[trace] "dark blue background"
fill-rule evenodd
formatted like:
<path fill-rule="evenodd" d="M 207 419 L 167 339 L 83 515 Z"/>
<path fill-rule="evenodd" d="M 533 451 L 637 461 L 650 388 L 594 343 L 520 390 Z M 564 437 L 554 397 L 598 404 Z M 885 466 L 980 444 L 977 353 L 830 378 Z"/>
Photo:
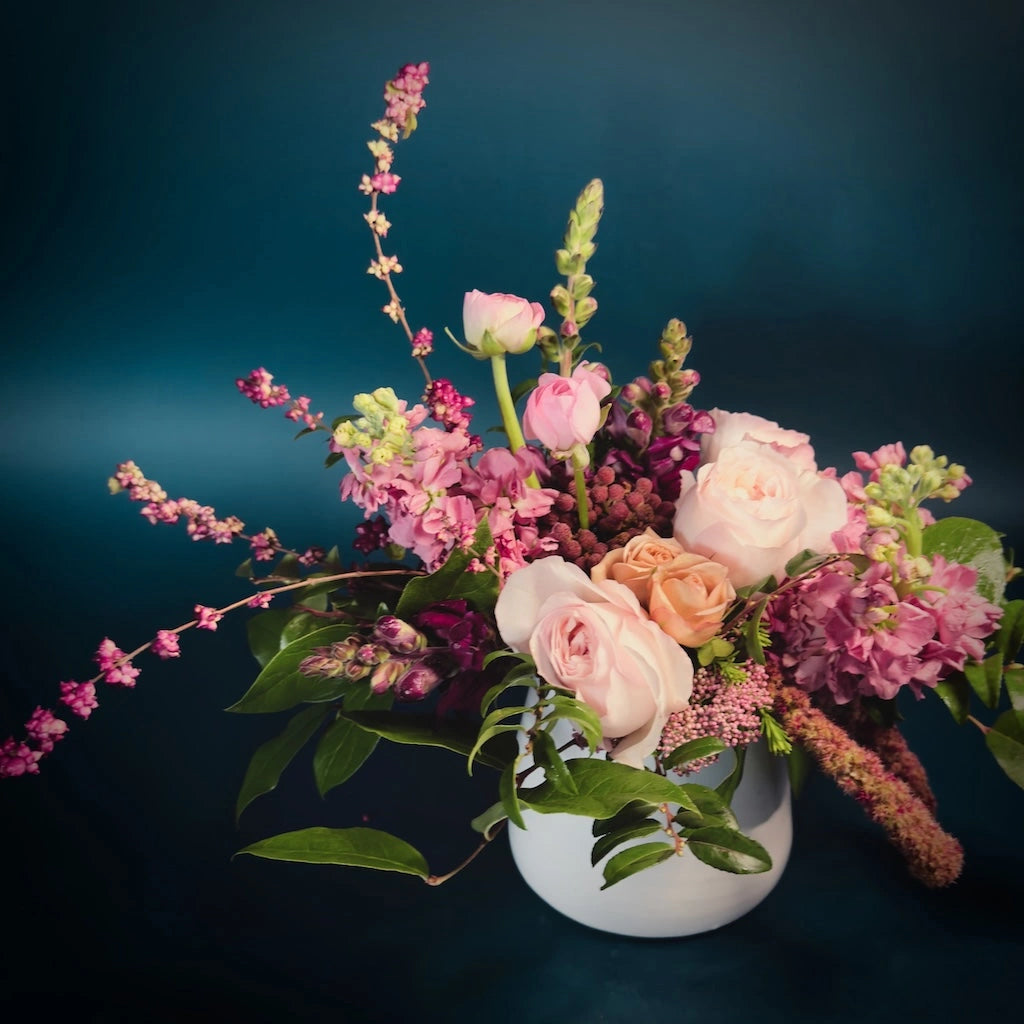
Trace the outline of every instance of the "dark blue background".
<path fill-rule="evenodd" d="M 588 331 L 620 381 L 641 370 L 667 317 L 683 317 L 694 334 L 700 405 L 753 410 L 812 434 L 821 463 L 849 467 L 849 452 L 894 440 L 930 444 L 966 465 L 977 482 L 955 511 L 988 520 L 1024 548 L 1020 391 L 1022 292 L 1021 4 L 1014 3 L 649 0 L 480 5 L 458 0 L 427 3 L 109 2 L 24 4 L 4 16 L 0 282 L 4 679 L 0 732 L 16 731 L 34 706 L 55 701 L 58 680 L 88 675 L 97 642 L 107 634 L 125 649 L 189 617 L 192 603 L 223 604 L 245 593 L 231 575 L 241 551 L 189 543 L 180 530 L 150 527 L 104 485 L 115 463 L 131 457 L 169 490 L 277 530 L 287 545 L 348 543 L 354 515 L 340 505 L 320 447 L 234 393 L 233 379 L 262 364 L 330 416 L 348 411 L 352 393 L 387 383 L 414 399 L 421 384 L 402 337 L 379 312 L 384 289 L 364 272 L 371 251 L 358 184 L 384 80 L 405 60 L 433 62 L 421 130 L 398 148 L 399 193 L 385 201 L 409 316 L 439 336 L 433 368 L 483 399 L 487 374 L 442 340 L 445 324 L 459 332 L 462 292 L 474 287 L 543 299 L 556 280 L 552 260 L 573 198 L 592 176 L 605 180 L 607 207 L 592 268 L 601 309 Z M 473 844 L 463 822 L 491 800 L 486 778 L 467 781 L 458 762 L 395 750 L 322 804 L 301 769 L 234 829 L 232 805 L 249 753 L 281 723 L 222 714 L 251 681 L 241 623 L 225 623 L 217 635 L 189 635 L 180 664 L 147 663 L 134 694 L 105 692 L 103 707 L 47 760 L 41 778 L 2 784 L 7 856 L 2 947 L 10 1005 L 56 1005 L 81 1020 L 400 1020 L 415 1013 L 453 1020 L 622 1021 L 657 1015 L 778 1020 L 948 1019 L 960 1005 L 981 1013 L 1010 1007 L 1021 950 L 1021 796 L 933 700 L 916 707 L 907 731 L 930 765 L 946 822 L 968 849 L 964 880 L 941 894 L 915 887 L 873 828 L 821 778 L 799 806 L 795 854 L 781 885 L 762 907 L 718 935 L 650 944 L 591 933 L 557 917 L 520 883 L 503 843 L 438 892 L 405 878 L 228 858 L 243 842 L 301 825 L 370 823 L 399 830 L 443 869 Z M 481 401 L 478 424 L 494 422 L 493 403 Z"/>

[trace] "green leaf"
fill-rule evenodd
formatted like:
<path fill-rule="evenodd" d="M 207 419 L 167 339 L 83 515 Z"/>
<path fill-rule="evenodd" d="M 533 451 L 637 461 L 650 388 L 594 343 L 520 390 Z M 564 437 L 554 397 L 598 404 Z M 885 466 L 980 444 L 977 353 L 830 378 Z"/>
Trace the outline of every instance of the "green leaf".
<path fill-rule="evenodd" d="M 743 625 L 741 632 L 745 641 L 748 657 L 762 665 L 766 663 L 761 633 L 761 620 L 766 610 L 769 598 L 767 597 L 760 601 L 747 621 Z"/>
<path fill-rule="evenodd" d="M 986 745 L 1006 775 L 1020 787 L 1024 789 L 1024 712 L 1016 709 L 1003 713 L 985 734 Z"/>
<path fill-rule="evenodd" d="M 279 560 L 273 568 L 273 576 L 299 580 L 302 576 L 302 568 L 297 555 L 289 552 L 284 554 Z"/>
<path fill-rule="evenodd" d="M 1019 711 L 1024 711 L 1024 668 L 1010 668 L 1005 670 L 1004 679 L 1007 692 L 1013 709 Z"/>
<path fill-rule="evenodd" d="M 571 697 L 555 696 L 547 701 L 548 709 L 544 716 L 545 723 L 560 720 L 567 720 L 573 723 L 584 738 L 591 752 L 595 750 L 602 737 L 600 721 L 596 712 L 587 705 Z"/>
<path fill-rule="evenodd" d="M 517 770 L 520 758 L 516 758 L 502 773 L 499 782 L 499 794 L 503 808 L 509 820 L 519 828 L 525 830 L 526 826 L 521 811 L 521 804 L 517 787 Z"/>
<path fill-rule="evenodd" d="M 467 571 L 471 561 L 494 545 L 485 517 L 477 529 L 472 551 L 456 550 L 451 553 L 444 564 L 431 575 L 411 578 L 403 589 L 395 614 L 406 621 L 430 604 L 443 600 L 464 599 L 478 611 L 493 611 L 499 588 L 498 577 L 491 571 L 473 572 Z"/>
<path fill-rule="evenodd" d="M 676 822 L 686 828 L 698 828 L 712 826 L 723 826 L 734 829 L 738 828 L 738 823 L 728 803 L 714 790 L 705 786 L 689 783 L 681 786 L 693 802 L 696 811 L 681 807 L 674 817 Z"/>
<path fill-rule="evenodd" d="M 961 672 L 957 672 L 942 680 L 934 687 L 934 691 L 947 707 L 956 723 L 962 725 L 967 721 L 970 704 L 970 686 L 965 675 Z"/>
<path fill-rule="evenodd" d="M 252 579 L 254 574 L 252 558 L 251 557 L 244 560 L 236 569 L 234 575 L 237 577 L 248 579 Z"/>
<path fill-rule="evenodd" d="M 609 818 L 595 820 L 592 827 L 592 832 L 595 837 L 607 834 L 642 820 L 657 810 L 659 805 L 645 801 L 631 801 L 615 815 Z"/>
<path fill-rule="evenodd" d="M 688 835 L 687 846 L 699 860 L 714 868 L 736 874 L 746 874 L 761 873 L 770 869 L 772 864 L 770 855 L 760 843 L 735 829 L 717 826 L 695 829 Z"/>
<path fill-rule="evenodd" d="M 729 748 L 720 738 L 710 736 L 700 737 L 686 742 L 672 751 L 667 757 L 662 759 L 663 766 L 667 771 L 701 758 L 714 755 Z"/>
<path fill-rule="evenodd" d="M 249 619 L 247 623 L 247 636 L 250 650 L 262 669 L 285 645 L 281 643 L 282 631 L 293 613 L 287 609 L 271 609 L 260 612 Z"/>
<path fill-rule="evenodd" d="M 345 639 L 352 633 L 352 627 L 348 625 L 333 625 L 306 635 L 291 643 L 271 658 L 250 688 L 237 703 L 229 707 L 228 711 L 242 713 L 259 713 L 285 710 L 303 702 L 316 703 L 340 698 L 351 684 L 346 681 L 319 676 L 304 676 L 298 669 L 299 664 L 318 647 L 323 647 Z"/>
<path fill-rule="evenodd" d="M 470 824 L 473 830 L 479 832 L 488 840 L 494 839 L 494 827 L 509 817 L 503 803 L 499 801 L 472 820 Z"/>
<path fill-rule="evenodd" d="M 285 625 L 281 634 L 281 644 L 282 648 L 304 636 L 323 628 L 326 624 L 324 618 L 308 612 L 289 610 L 290 619 Z"/>
<path fill-rule="evenodd" d="M 742 779 L 746 753 L 746 747 L 735 747 L 733 751 L 735 762 L 732 772 L 716 787 L 716 791 L 726 803 L 730 804 L 737 789 Z"/>
<path fill-rule="evenodd" d="M 662 862 L 675 855 L 675 846 L 660 842 L 641 844 L 622 851 L 611 858 L 606 864 L 603 872 L 604 882 L 601 888 L 602 891 L 638 872 Z"/>
<path fill-rule="evenodd" d="M 485 717 L 479 727 L 477 738 L 467 756 L 467 770 L 472 774 L 472 766 L 484 744 L 493 737 L 506 733 L 524 731 L 519 720 L 524 713 L 533 709 L 525 706 L 499 707 Z M 516 718 L 516 722 L 510 725 L 499 724 L 512 717 Z"/>
<path fill-rule="evenodd" d="M 531 686 L 535 681 L 536 677 L 532 659 L 528 659 L 528 663 L 515 665 L 502 679 L 488 690 L 481 702 L 480 714 L 485 716 L 497 697 L 514 686 L 523 685 Z M 503 654 L 512 652 L 492 652 L 492 654 Z M 489 660 L 485 659 L 485 667 Z"/>
<path fill-rule="evenodd" d="M 437 720 L 434 716 L 406 712 L 350 711 L 346 708 L 339 714 L 361 729 L 397 743 L 441 747 L 468 757 L 476 743 L 478 728 L 474 723 L 447 719 Z M 518 746 L 513 735 L 497 735 L 485 742 L 476 755 L 477 759 L 489 767 L 503 769 L 517 756 Z"/>
<path fill-rule="evenodd" d="M 647 818 L 601 836 L 595 842 L 591 852 L 591 864 L 595 865 L 615 848 L 623 843 L 646 836 L 661 830 L 662 826 L 656 819 Z"/>
<path fill-rule="evenodd" d="M 332 789 L 346 781 L 356 772 L 372 753 L 378 742 L 378 736 L 367 732 L 339 715 L 328 727 L 317 746 L 313 760 L 313 772 L 319 794 L 322 798 Z M 388 709 L 393 701 L 393 693 L 374 694 L 367 684 L 360 687 L 357 683 L 344 697 L 345 709 Z"/>
<path fill-rule="evenodd" d="M 542 813 L 568 813 L 594 818 L 610 818 L 619 813 L 630 801 L 645 800 L 658 804 L 669 803 L 692 807 L 692 801 L 678 785 L 661 775 L 609 761 L 593 758 L 575 758 L 565 762 L 578 788 L 578 794 L 570 794 L 546 781 L 535 788 L 520 790 L 520 799 L 524 805 Z"/>
<path fill-rule="evenodd" d="M 836 554 L 820 554 L 810 549 L 805 549 L 785 563 L 784 576 L 791 579 L 811 572 L 838 559 Z"/>
<path fill-rule="evenodd" d="M 257 797 L 275 789 L 282 773 L 298 752 L 317 730 L 331 709 L 329 705 L 313 705 L 296 714 L 279 735 L 261 745 L 254 754 L 247 769 L 236 803 L 235 816 L 237 821 L 245 808 Z"/>
<path fill-rule="evenodd" d="M 553 739 L 547 732 L 540 730 L 534 734 L 532 741 L 532 750 L 535 762 L 544 769 L 546 779 L 550 780 L 554 786 L 574 795 L 577 791 L 576 784 L 559 752 Z"/>
<path fill-rule="evenodd" d="M 986 707 L 993 709 L 997 707 L 999 700 L 1002 677 L 1002 655 L 997 652 L 980 663 L 974 662 L 969 662 L 964 665 L 963 673 L 972 688 Z"/>
<path fill-rule="evenodd" d="M 1013 600 L 1005 604 L 999 629 L 994 638 L 995 649 L 1002 655 L 1004 664 L 1014 663 L 1024 641 L 1024 600 Z"/>
<path fill-rule="evenodd" d="M 928 557 L 939 553 L 949 562 L 967 565 L 975 568 L 978 574 L 976 589 L 986 600 L 998 604 L 1002 599 L 1005 587 L 1006 564 L 1000 535 L 988 525 L 975 520 L 959 517 L 948 517 L 926 527 L 922 534 L 923 553 Z"/>
<path fill-rule="evenodd" d="M 386 832 L 362 827 L 343 829 L 313 827 L 277 835 L 252 844 L 238 851 L 235 855 L 248 854 L 268 859 L 305 863 L 353 866 L 411 874 L 426 880 L 430 877 L 429 867 L 422 854 L 409 844 Z"/>

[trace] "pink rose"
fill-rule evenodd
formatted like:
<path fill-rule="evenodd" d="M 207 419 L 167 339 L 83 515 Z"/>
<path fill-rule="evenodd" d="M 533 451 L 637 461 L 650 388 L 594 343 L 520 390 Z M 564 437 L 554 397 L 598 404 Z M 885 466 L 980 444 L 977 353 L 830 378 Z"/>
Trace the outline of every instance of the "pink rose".
<path fill-rule="evenodd" d="M 722 450 L 743 443 L 765 445 L 786 456 L 800 468 L 814 472 L 817 468 L 813 449 L 809 443 L 809 435 L 781 427 L 776 423 L 756 415 L 742 412 L 735 413 L 715 408 L 709 411 L 715 425 L 715 431 L 702 437 L 702 462 L 716 462 Z"/>
<path fill-rule="evenodd" d="M 518 354 L 528 350 L 535 344 L 537 329 L 545 319 L 542 305 L 516 296 L 500 293 L 489 294 L 474 290 L 465 294 L 463 312 L 464 332 L 469 349 L 480 358 L 489 358 L 507 353 Z"/>
<path fill-rule="evenodd" d="M 744 442 L 721 450 L 716 461 L 701 466 L 696 474 L 684 471 L 674 524 L 674 536 L 686 550 L 704 554 L 727 567 L 732 585 L 742 588 L 771 575 L 780 581 L 784 576 L 786 562 L 805 548 L 822 554 L 836 551 L 830 535 L 844 527 L 847 521 L 847 502 L 840 483 L 803 468 L 799 458 L 794 461 L 767 445 Z"/>
<path fill-rule="evenodd" d="M 601 423 L 602 413 L 600 403 L 612 390 L 605 377 L 591 368 L 591 364 L 580 362 L 570 378 L 552 373 L 543 373 L 528 400 L 523 420 L 523 428 L 526 436 L 538 440 L 554 454 L 567 454 L 577 446 L 589 444 Z"/>
<path fill-rule="evenodd" d="M 494 614 L 503 640 L 515 651 L 531 653 L 539 673 L 547 682 L 572 691 L 598 714 L 605 739 L 619 739 L 610 758 L 637 768 L 643 767 L 643 759 L 655 749 L 669 715 L 686 707 L 692 690 L 693 665 L 685 651 L 648 618 L 628 588 L 611 581 L 593 583 L 581 569 L 553 555 L 534 562 L 511 574 L 500 593 Z"/>

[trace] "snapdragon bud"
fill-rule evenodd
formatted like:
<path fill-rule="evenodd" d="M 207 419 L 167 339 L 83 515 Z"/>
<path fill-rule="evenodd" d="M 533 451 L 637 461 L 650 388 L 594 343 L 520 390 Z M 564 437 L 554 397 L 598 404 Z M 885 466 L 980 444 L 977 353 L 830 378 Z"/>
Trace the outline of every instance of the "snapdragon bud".
<path fill-rule="evenodd" d="M 433 691 L 442 681 L 442 676 L 434 669 L 428 665 L 421 663 L 415 665 L 403 674 L 394 685 L 394 691 L 397 699 L 404 701 L 414 701 L 423 699 Z"/>
<path fill-rule="evenodd" d="M 393 615 L 385 615 L 378 619 L 374 627 L 373 638 L 385 645 L 394 653 L 407 654 L 425 648 L 427 641 L 425 635 L 408 623 Z"/>

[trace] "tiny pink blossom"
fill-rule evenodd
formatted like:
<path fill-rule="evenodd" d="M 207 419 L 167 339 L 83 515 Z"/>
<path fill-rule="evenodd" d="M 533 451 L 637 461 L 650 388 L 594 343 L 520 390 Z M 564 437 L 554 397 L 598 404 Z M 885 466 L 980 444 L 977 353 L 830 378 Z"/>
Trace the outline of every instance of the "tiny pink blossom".
<path fill-rule="evenodd" d="M 378 172 L 369 180 L 373 190 L 385 194 L 391 194 L 395 192 L 401 180 L 401 177 L 390 172 Z"/>
<path fill-rule="evenodd" d="M 273 595 L 268 592 L 263 592 L 254 595 L 246 602 L 246 606 L 250 608 L 257 608 L 266 609 L 271 603 Z"/>
<path fill-rule="evenodd" d="M 197 628 L 215 631 L 219 622 L 223 617 L 223 612 L 208 606 L 197 605 L 193 608 L 197 618 Z"/>
<path fill-rule="evenodd" d="M 72 681 L 65 681 L 60 683 L 61 696 L 60 701 L 70 708 L 73 713 L 84 719 L 88 719 L 93 709 L 98 707 L 95 685 L 90 681 L 79 683 Z"/>
<path fill-rule="evenodd" d="M 256 404 L 264 408 L 282 405 L 288 402 L 290 398 L 287 389 L 284 385 L 272 385 L 273 377 L 263 366 L 251 371 L 246 379 L 240 378 L 236 380 L 236 385 L 240 392 Z"/>
<path fill-rule="evenodd" d="M 103 639 L 94 657 L 103 675 L 104 681 L 112 685 L 119 685 L 127 687 L 134 687 L 139 670 L 133 666 L 130 660 L 108 637 Z"/>
<path fill-rule="evenodd" d="M 428 328 L 420 328 L 415 334 L 412 340 L 412 355 L 415 357 L 425 357 L 430 355 L 433 351 L 433 334 Z"/>
<path fill-rule="evenodd" d="M 43 753 L 49 753 L 57 742 L 61 740 L 68 728 L 67 723 L 61 719 L 57 718 L 50 710 L 37 706 L 25 727 L 27 735 Z"/>
<path fill-rule="evenodd" d="M 152 644 L 153 653 L 162 659 L 176 658 L 180 656 L 179 635 L 175 631 L 161 629 L 157 631 L 156 637 Z"/>
<path fill-rule="evenodd" d="M 38 762 L 44 754 L 41 750 L 34 750 L 25 743 L 10 738 L 0 745 L 0 777 L 14 777 L 26 774 L 39 774 Z"/>

